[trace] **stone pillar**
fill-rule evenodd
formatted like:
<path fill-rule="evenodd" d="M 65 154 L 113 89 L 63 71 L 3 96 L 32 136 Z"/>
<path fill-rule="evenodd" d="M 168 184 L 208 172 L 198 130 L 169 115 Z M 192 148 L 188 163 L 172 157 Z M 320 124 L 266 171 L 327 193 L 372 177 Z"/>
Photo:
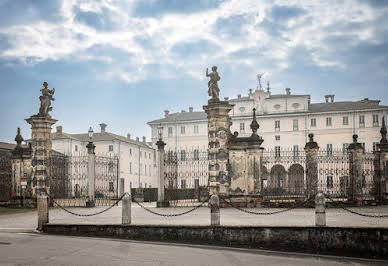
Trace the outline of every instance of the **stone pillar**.
<path fill-rule="evenodd" d="M 37 230 L 42 231 L 43 227 L 43 225 L 48 223 L 49 221 L 49 211 L 48 206 L 49 208 L 48 196 L 43 194 L 38 194 L 37 197 L 37 203 L 38 221 L 38 225 Z"/>
<path fill-rule="evenodd" d="M 319 147 L 317 143 L 313 140 L 314 134 L 311 133 L 307 136 L 309 136 L 309 142 L 307 142 L 305 146 L 306 158 L 306 185 L 307 183 L 306 189 L 306 196 L 311 199 L 314 198 L 318 191 L 318 155 Z"/>
<path fill-rule="evenodd" d="M 17 134 L 15 140 L 17 143 L 16 147 L 12 151 L 11 163 L 12 167 L 11 192 L 11 197 L 15 200 L 21 200 L 21 197 L 30 197 L 32 172 L 32 150 L 30 145 L 26 147 L 22 147 L 23 138 L 20 132 L 20 128 L 17 128 Z"/>
<path fill-rule="evenodd" d="M 160 137 L 156 144 L 158 148 L 158 178 L 159 182 L 158 187 L 158 196 L 157 207 L 169 207 L 169 201 L 165 199 L 165 169 L 164 171 L 165 152 L 164 148 L 166 144 L 166 143 L 162 141 L 161 134 Z"/>
<path fill-rule="evenodd" d="M 209 167 L 209 194 L 222 194 L 227 195 L 229 190 L 229 166 L 228 162 L 229 158 L 229 150 L 228 141 L 230 137 L 230 133 L 231 119 L 228 114 L 234 105 L 231 104 L 227 101 L 220 101 L 217 99 L 210 99 L 208 105 L 203 106 L 204 111 L 207 113 L 208 125 L 208 139 L 209 143 L 208 145 Z"/>
<path fill-rule="evenodd" d="M 380 131 L 382 137 L 380 141 L 377 145 L 377 150 L 375 154 L 375 174 L 374 178 L 375 178 L 374 182 L 376 187 L 376 201 L 381 204 L 388 202 L 388 150 L 387 131 L 385 123 L 385 118 L 383 117 L 382 123 L 382 127 Z"/>
<path fill-rule="evenodd" d="M 31 146 L 33 155 L 33 159 L 35 167 L 35 174 L 33 182 L 33 192 L 35 196 L 40 189 L 46 189 L 48 193 L 49 191 L 51 173 L 49 164 L 50 160 L 52 146 L 51 135 L 52 125 L 56 123 L 58 120 L 52 119 L 50 115 L 43 116 L 39 115 L 34 115 L 25 120 L 31 125 L 32 134 L 31 139 Z"/>
<path fill-rule="evenodd" d="M 124 196 L 122 200 L 122 225 L 131 224 L 131 196 L 128 194 Z"/>
<path fill-rule="evenodd" d="M 363 148 L 361 144 L 357 142 L 358 135 L 354 134 L 353 137 L 353 143 L 350 144 L 348 148 L 349 158 L 349 186 L 348 201 L 355 202 L 359 203 L 362 202 L 362 160 Z"/>
<path fill-rule="evenodd" d="M 325 203 L 325 197 L 323 193 L 322 192 L 318 192 L 316 195 L 315 200 L 315 214 L 316 226 L 317 226 L 321 227 L 326 226 L 326 222 Z"/>
<path fill-rule="evenodd" d="M 88 150 L 88 200 L 86 204 L 87 207 L 94 207 L 95 205 L 95 145 L 90 141 L 86 146 Z"/>
<path fill-rule="evenodd" d="M 211 226 L 219 226 L 220 224 L 220 205 L 219 198 L 217 194 L 213 194 L 210 198 L 209 202 L 210 206 L 211 218 Z"/>

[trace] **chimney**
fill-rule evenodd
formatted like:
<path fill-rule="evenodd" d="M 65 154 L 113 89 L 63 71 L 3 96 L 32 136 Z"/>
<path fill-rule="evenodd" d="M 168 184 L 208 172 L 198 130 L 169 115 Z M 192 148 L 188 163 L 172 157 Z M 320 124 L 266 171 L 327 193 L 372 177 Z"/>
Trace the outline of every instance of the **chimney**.
<path fill-rule="evenodd" d="M 325 102 L 328 103 L 329 101 L 328 102 L 329 98 L 329 95 L 325 95 L 324 98 L 325 96 Z"/>
<path fill-rule="evenodd" d="M 239 100 L 241 98 L 241 94 L 239 94 L 237 96 Z"/>
<path fill-rule="evenodd" d="M 99 124 L 101 129 L 101 133 L 105 133 L 106 131 L 106 127 L 108 126 L 104 123 L 100 123 L 102 124 Z"/>
<path fill-rule="evenodd" d="M 139 137 L 136 137 L 136 141 L 139 142 Z"/>
<path fill-rule="evenodd" d="M 229 100 L 229 97 L 224 97 L 224 100 L 227 101 Z"/>
<path fill-rule="evenodd" d="M 128 133 L 127 136 L 128 139 L 131 139 L 131 134 Z"/>
<path fill-rule="evenodd" d="M 189 112 L 193 112 L 193 107 L 189 107 Z"/>
<path fill-rule="evenodd" d="M 186 111 L 185 110 L 181 110 L 181 113 L 185 113 Z"/>
<path fill-rule="evenodd" d="M 62 126 L 57 126 L 56 129 L 57 134 L 58 133 L 62 133 Z"/>
<path fill-rule="evenodd" d="M 169 114 L 169 110 L 164 110 L 165 117 L 167 117 Z"/>
<path fill-rule="evenodd" d="M 146 143 L 146 137 L 144 135 L 142 138 L 144 143 Z"/>
<path fill-rule="evenodd" d="M 335 102 L 334 101 L 334 96 L 336 95 L 330 95 L 331 103 Z"/>
<path fill-rule="evenodd" d="M 286 88 L 285 91 L 286 89 L 286 95 L 290 95 L 291 93 L 290 89 L 291 90 L 290 88 Z"/>
<path fill-rule="evenodd" d="M 252 89 L 249 89 L 249 95 L 253 94 L 252 93 Z"/>

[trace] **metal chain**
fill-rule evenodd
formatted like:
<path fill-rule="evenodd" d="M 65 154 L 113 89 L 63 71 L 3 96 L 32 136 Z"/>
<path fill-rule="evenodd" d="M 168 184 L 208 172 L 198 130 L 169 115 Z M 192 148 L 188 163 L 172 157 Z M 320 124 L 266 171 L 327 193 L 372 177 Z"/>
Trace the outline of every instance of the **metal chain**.
<path fill-rule="evenodd" d="M 238 210 L 249 214 L 258 215 L 271 215 L 280 213 L 284 212 L 289 211 L 298 207 L 300 207 L 306 204 L 309 200 L 309 199 L 306 200 L 297 205 L 290 208 L 285 209 L 271 212 L 256 212 L 247 210 L 240 207 L 234 206 L 231 202 L 227 201 L 224 197 L 220 197 L 221 200 L 226 203 L 230 206 Z"/>
<path fill-rule="evenodd" d="M 174 217 L 184 215 L 194 211 L 201 207 L 207 202 L 209 201 L 210 197 L 210 195 L 205 201 L 201 202 L 202 203 L 189 210 L 181 213 L 175 214 L 164 214 L 156 212 L 146 207 L 140 203 L 138 202 L 134 199 L 133 201 L 139 205 L 142 208 L 148 212 L 159 216 L 168 217 Z"/>
<path fill-rule="evenodd" d="M 89 214 L 81 214 L 73 212 L 67 209 L 61 205 L 56 201 L 52 198 L 51 197 L 47 192 L 48 191 L 43 190 L 53 201 L 56 205 L 66 212 L 73 215 L 83 217 L 88 217 L 98 215 L 103 213 L 109 210 L 114 206 L 120 202 L 125 195 L 128 194 L 127 192 L 123 194 L 120 198 L 116 200 L 116 202 L 111 205 L 107 208 L 101 211 L 95 213 Z"/>
<path fill-rule="evenodd" d="M 339 204 L 340 208 L 342 208 L 344 210 L 353 214 L 365 217 L 374 218 L 388 218 L 388 215 L 377 215 L 365 214 L 354 211 L 347 208 L 341 204 Z"/>

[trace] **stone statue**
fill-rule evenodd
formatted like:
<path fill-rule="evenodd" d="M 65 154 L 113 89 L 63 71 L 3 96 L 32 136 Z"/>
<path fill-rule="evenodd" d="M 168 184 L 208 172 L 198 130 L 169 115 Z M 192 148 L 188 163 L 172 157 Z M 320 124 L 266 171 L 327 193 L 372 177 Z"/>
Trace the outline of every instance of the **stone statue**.
<path fill-rule="evenodd" d="M 39 98 L 41 103 L 40 106 L 39 112 L 39 116 L 44 116 L 44 117 L 48 116 L 48 112 L 52 110 L 51 104 L 51 100 L 52 101 L 56 100 L 53 97 L 53 96 L 55 92 L 55 88 L 54 88 L 51 90 L 46 87 L 48 87 L 48 83 L 46 82 L 43 83 L 44 88 L 40 90 L 42 93 L 42 94 Z"/>
<path fill-rule="evenodd" d="M 210 77 L 210 81 L 208 83 L 208 93 L 210 97 L 211 95 L 211 99 L 218 100 L 219 98 L 219 91 L 218 82 L 220 79 L 220 78 L 217 71 L 217 66 L 213 66 L 212 69 L 212 71 L 209 75 L 208 70 L 207 68 L 206 71 L 206 77 Z"/>
<path fill-rule="evenodd" d="M 261 73 L 263 74 L 257 74 L 257 78 L 259 83 L 258 89 L 262 90 L 261 78 L 263 77 L 265 73 Z"/>

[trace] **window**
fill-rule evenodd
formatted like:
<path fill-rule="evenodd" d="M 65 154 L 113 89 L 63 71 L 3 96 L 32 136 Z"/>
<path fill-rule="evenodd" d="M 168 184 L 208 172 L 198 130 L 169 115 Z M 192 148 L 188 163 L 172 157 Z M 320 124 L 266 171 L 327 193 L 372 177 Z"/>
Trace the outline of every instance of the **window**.
<path fill-rule="evenodd" d="M 294 157 L 299 156 L 299 146 L 298 145 L 294 145 L 293 148 L 293 155 Z"/>
<path fill-rule="evenodd" d="M 187 160 L 186 159 L 186 151 L 185 150 L 181 150 L 181 161 Z"/>
<path fill-rule="evenodd" d="M 327 144 L 327 149 L 326 147 L 327 152 L 327 156 L 331 156 L 332 154 L 333 149 L 333 145 L 331 144 Z"/>
<path fill-rule="evenodd" d="M 333 188 L 333 176 L 327 176 L 327 188 Z"/>
<path fill-rule="evenodd" d="M 275 140 L 278 141 L 280 140 L 280 135 L 275 135 Z"/>
<path fill-rule="evenodd" d="M 342 150 L 344 154 L 347 153 L 347 152 L 349 145 L 348 143 L 343 143 Z"/>
<path fill-rule="evenodd" d="M 151 165 L 149 165 L 149 176 L 151 176 Z"/>
<path fill-rule="evenodd" d="M 379 118 L 378 114 L 373 114 L 373 126 L 375 127 L 379 126 Z"/>
<path fill-rule="evenodd" d="M 78 150 L 78 145 L 75 145 L 75 152 L 79 151 Z"/>
<path fill-rule="evenodd" d="M 150 160 L 151 158 L 151 154 L 150 152 L 148 157 L 149 157 Z"/>
<path fill-rule="evenodd" d="M 199 160 L 199 151 L 200 150 L 196 149 L 194 151 L 194 160 Z"/>
<path fill-rule="evenodd" d="M 349 123 L 348 116 L 344 116 L 343 119 L 343 125 L 348 125 Z"/>
<path fill-rule="evenodd" d="M 187 180 L 183 179 L 181 181 L 181 189 L 186 189 L 186 181 Z"/>
<path fill-rule="evenodd" d="M 132 173 L 132 162 L 130 162 L 129 165 L 129 171 L 131 175 Z"/>
<path fill-rule="evenodd" d="M 130 157 L 132 154 L 132 149 L 130 147 L 129 152 Z"/>
<path fill-rule="evenodd" d="M 199 129 L 198 125 L 194 125 L 194 134 L 198 134 L 199 133 Z"/>
<path fill-rule="evenodd" d="M 275 131 L 279 131 L 280 129 L 280 122 L 281 121 L 277 120 L 275 122 Z"/>
<path fill-rule="evenodd" d="M 311 127 L 316 127 L 316 120 L 317 119 L 313 118 L 311 120 Z"/>
<path fill-rule="evenodd" d="M 280 146 L 275 146 L 275 157 L 280 157 Z"/>
<path fill-rule="evenodd" d="M 109 145 L 109 149 L 108 147 L 109 152 L 113 152 L 113 145 Z"/>
<path fill-rule="evenodd" d="M 147 165 L 144 165 L 144 170 L 145 168 L 144 175 L 147 175 Z"/>
<path fill-rule="evenodd" d="M 332 118 L 331 117 L 327 117 L 326 120 L 326 126 L 332 126 Z"/>
<path fill-rule="evenodd" d="M 172 127 L 168 127 L 168 137 L 172 137 L 173 135 L 173 128 Z"/>
<path fill-rule="evenodd" d="M 197 178 L 195 179 L 194 180 L 194 185 L 195 189 L 199 189 L 199 179 Z"/>
<path fill-rule="evenodd" d="M 293 131 L 298 131 L 298 121 L 299 120 L 295 119 L 293 121 Z"/>
<path fill-rule="evenodd" d="M 109 184 L 109 192 L 114 192 L 114 185 L 113 181 L 110 181 Z"/>
<path fill-rule="evenodd" d="M 170 150 L 169 152 L 168 150 L 168 160 L 171 161 L 173 160 L 174 156 L 174 152 Z"/>
<path fill-rule="evenodd" d="M 363 149 L 363 153 L 365 153 L 365 143 L 360 143 Z"/>
<path fill-rule="evenodd" d="M 181 134 L 185 134 L 185 126 L 181 126 Z"/>
<path fill-rule="evenodd" d="M 240 123 L 240 133 L 245 133 L 245 123 Z"/>
<path fill-rule="evenodd" d="M 365 116 L 364 115 L 360 115 L 359 118 L 359 127 L 365 127 Z"/>
<path fill-rule="evenodd" d="M 379 142 L 373 142 L 372 144 L 373 146 L 372 147 L 373 151 L 377 151 L 377 143 Z"/>
<path fill-rule="evenodd" d="M 139 169 L 139 173 L 141 176 L 142 172 L 142 164 L 140 162 Z"/>

